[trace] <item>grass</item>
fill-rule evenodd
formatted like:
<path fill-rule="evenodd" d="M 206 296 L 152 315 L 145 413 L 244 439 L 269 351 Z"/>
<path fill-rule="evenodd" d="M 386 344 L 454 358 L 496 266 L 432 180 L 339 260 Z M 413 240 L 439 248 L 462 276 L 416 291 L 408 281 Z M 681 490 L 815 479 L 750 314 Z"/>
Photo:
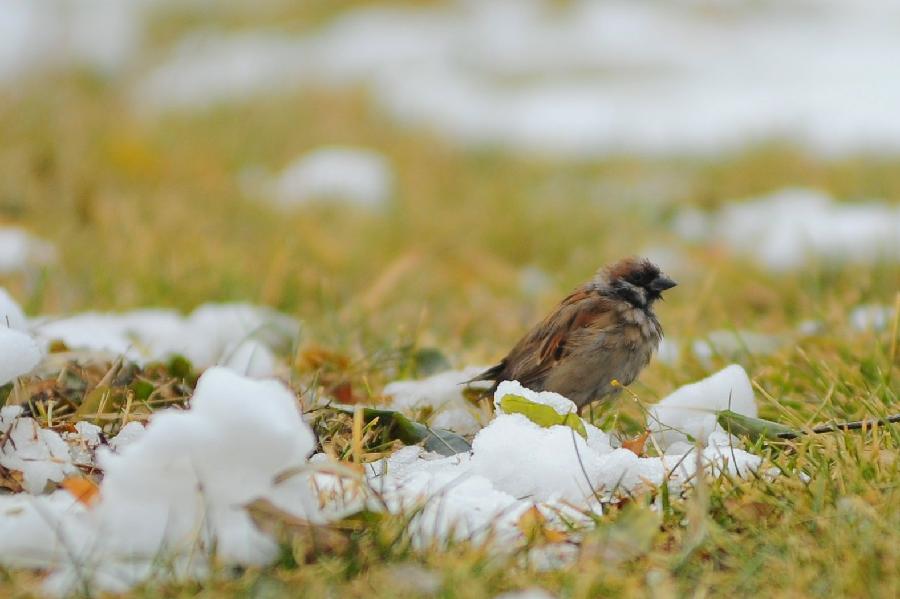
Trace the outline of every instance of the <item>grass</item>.
<path fill-rule="evenodd" d="M 797 426 L 898 413 L 897 330 L 856 333 L 847 324 L 847 312 L 858 303 L 893 304 L 900 285 L 900 266 L 887 263 L 847 267 L 814 264 L 801 272 L 774 276 L 717 248 L 685 245 L 670 232 L 671 219 L 687 204 L 703 208 L 789 186 L 817 187 L 849 201 L 866 198 L 900 199 L 900 158 L 815 159 L 787 145 L 771 144 L 726 157 L 653 160 L 619 157 L 575 163 L 482 150 L 463 152 L 422 131 L 396 129 L 374 110 L 361 90 L 300 91 L 192 114 L 146 119 L 131 113 L 123 87 L 71 72 L 0 92 L 0 221 L 21 224 L 58 245 L 59 263 L 40 273 L 5 276 L 0 281 L 35 314 L 162 305 L 188 310 L 205 301 L 244 300 L 272 305 L 304 320 L 303 350 L 316 346 L 350 359 L 337 373 L 374 394 L 403 367 L 403 347 L 436 347 L 456 365 L 494 361 L 567 290 L 608 261 L 655 246 L 674 247 L 685 264 L 681 284 L 658 310 L 670 336 L 688 341 L 720 328 L 787 334 L 805 318 L 824 321 L 824 332 L 796 341 L 770 356 L 738 356 L 754 380 L 764 417 Z M 871 431 L 812 436 L 767 449 L 773 463 L 811 477 L 712 481 L 705 492 L 674 501 L 640 549 L 618 546 L 624 559 L 610 558 L 607 536 L 629 512 L 613 509 L 586 538 L 575 566 L 551 572 L 468 545 L 417 551 L 394 539 L 403 522 L 384 517 L 355 536 L 349 552 L 309 556 L 287 544 L 282 562 L 264 569 L 222 570 L 205 583 L 151 584 L 133 591 L 134 597 L 308 596 L 485 598 L 507 590 L 540 586 L 561 597 L 656 596 L 897 597 L 900 593 L 900 426 Z M 334 143 L 366 146 L 385 153 L 397 172 L 396 195 L 388 206 L 371 212 L 324 204 L 282 214 L 239 188 L 240 169 L 253 164 L 276 170 L 307 149 Z M 730 361 L 718 356 L 707 365 L 689 356 L 676 368 L 654 362 L 631 390 L 648 403 Z M 6 570 L 0 573 L 0 595 L 30 597 L 40 581 L 33 574 Z M 529 292 L 519 281 L 525 266 L 546 272 L 547 285 Z M 160 23 L 152 38 L 162 44 L 191 23 Z M 634 414 L 634 405 L 623 398 L 596 415 Z M 294 374 L 298 390 L 315 375 L 308 370 Z M 647 511 L 645 496 L 632 509 Z"/>

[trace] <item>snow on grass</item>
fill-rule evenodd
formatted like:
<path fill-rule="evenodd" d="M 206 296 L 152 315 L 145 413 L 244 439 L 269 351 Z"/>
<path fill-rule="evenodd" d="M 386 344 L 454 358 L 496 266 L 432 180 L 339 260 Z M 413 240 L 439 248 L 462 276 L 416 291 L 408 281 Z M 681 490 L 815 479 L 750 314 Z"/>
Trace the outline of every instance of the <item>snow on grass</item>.
<path fill-rule="evenodd" d="M 0 498 L 0 530 L 11 533 L 0 536 L 0 564 L 52 569 L 47 588 L 59 592 L 81 591 L 86 584 L 93 590 L 122 591 L 163 569 L 160 564 L 169 564 L 183 575 L 200 576 L 206 571 L 212 550 L 223 562 L 250 565 L 269 563 L 277 554 L 277 543 L 253 524 L 244 506 L 256 499 L 267 498 L 302 517 L 321 520 L 317 498 L 302 474 L 292 477 L 300 482 L 277 492 L 276 476 L 303 465 L 316 443 L 312 431 L 301 419 L 293 392 L 276 381 L 252 381 L 223 368 L 211 368 L 200 378 L 189 411 L 167 410 L 154 415 L 148 427 L 116 453 L 98 449 L 98 463 L 104 474 L 98 502 L 87 509 L 73 504 L 63 491 L 41 498 L 16 496 Z M 54 432 L 42 431 L 54 439 L 44 453 L 66 464 L 69 448 Z M 47 440 L 41 435 L 17 435 L 16 430 L 29 425 L 30 418 L 13 421 L 15 440 L 33 445 Z M 36 491 L 42 477 L 60 481 L 67 469 L 58 465 L 56 470 L 37 473 L 29 490 Z M 31 446 L 16 444 L 13 455 L 22 461 Z M 13 414 L 4 407 L 3 426 Z"/>
<path fill-rule="evenodd" d="M 22 406 L 5 406 L 0 411 L 0 438 L 5 439 L 0 449 L 0 466 L 23 473 L 23 487 L 28 493 L 37 494 L 43 492 L 48 482 L 61 482 L 65 476 L 76 471 L 71 461 L 68 446 L 57 433 L 43 428 L 31 418 L 21 417 Z"/>
<path fill-rule="evenodd" d="M 49 480 L 58 481 L 74 469 L 72 458 L 85 448 L 96 455 L 96 464 L 104 474 L 98 500 L 85 508 L 63 491 L 38 497 L 22 494 L 0 499 L 0 564 L 51 570 L 46 588 L 59 594 L 84 590 L 121 592 L 151 576 L 206 577 L 212 553 L 224 564 L 262 565 L 277 557 L 277 542 L 254 524 L 245 507 L 260 498 L 316 524 L 366 506 L 399 514 L 414 514 L 407 530 L 415 546 L 426 547 L 452 539 L 493 540 L 501 551 L 523 542 L 522 516 L 536 508 L 549 523 L 591 525 L 588 513 L 602 511 L 602 502 L 665 483 L 677 491 L 695 473 L 699 462 L 711 476 L 724 472 L 743 477 L 759 467 L 761 459 L 734 446 L 737 442 L 715 429 L 713 411 L 726 407 L 754 416 L 756 408 L 745 372 L 735 365 L 709 378 L 679 390 L 660 404 L 654 413 L 666 423 L 658 439 L 668 441 L 669 425 L 702 440 L 699 459 L 684 459 L 695 447 L 660 457 L 641 457 L 626 449 L 613 449 L 606 434 L 587 424 L 587 440 L 567 426 L 540 426 L 521 414 L 498 413 L 488 426 L 475 435 L 472 451 L 443 458 L 423 451 L 421 447 L 407 447 L 365 467 L 369 493 L 343 495 L 344 483 L 325 468 L 331 459 L 321 454 L 305 465 L 316 443 L 311 429 L 302 420 L 293 391 L 278 382 L 251 380 L 219 366 L 208 370 L 201 376 L 188 410 L 167 410 L 154 414 L 147 428 L 123 429 L 116 453 L 97 445 L 98 430 L 82 422 L 66 440 L 19 415 L 20 408 L 3 408 L 2 423 L 17 442 L 4 452 L 4 466 L 24 471 L 29 492 L 38 494 Z M 568 400 L 531 392 L 507 381 L 494 399 L 511 392 L 556 406 Z"/>
<path fill-rule="evenodd" d="M 667 483 L 676 492 L 697 470 L 694 445 L 682 443 L 678 451 L 659 457 L 640 457 L 628 449 L 614 449 L 607 435 L 586 422 L 587 440 L 566 425 L 542 427 L 520 414 L 497 413 L 494 419 L 474 436 L 471 453 L 441 458 L 423 452 L 420 448 L 405 448 L 383 460 L 367 466 L 368 481 L 386 500 L 389 509 L 396 511 L 425 503 L 424 519 L 416 529 L 421 544 L 448 538 L 481 538 L 490 523 L 499 539 L 519 539 L 515 523 L 524 511 L 534 506 L 580 506 L 591 511 L 601 509 L 599 502 Z M 715 411 L 728 408 L 748 416 L 756 416 L 756 405 L 747 375 L 740 366 L 733 365 L 705 380 L 683 387 L 655 407 L 653 414 L 665 424 L 661 425 L 652 418 L 648 420 L 662 446 L 674 450 L 674 443 L 687 439 L 687 433 L 699 441 L 700 461 L 707 472 L 745 476 L 760 466 L 761 458 L 741 450 L 739 442 L 722 434 L 715 424 Z M 540 400 L 554 394 L 530 392 L 514 382 L 504 382 L 496 392 L 495 402 L 513 390 L 519 395 Z M 555 396 L 548 405 L 561 405 L 566 399 Z"/>
<path fill-rule="evenodd" d="M 274 180 L 272 193 L 274 201 L 282 207 L 300 205 L 317 200 L 340 200 L 364 207 L 376 207 L 382 205 L 391 196 L 393 185 L 393 174 L 387 160 L 377 152 L 354 147 L 325 147 L 313 151 L 296 159 Z"/>
<path fill-rule="evenodd" d="M 849 321 L 852 328 L 857 331 L 878 331 L 886 329 L 895 318 L 894 309 L 890 307 L 876 304 L 864 304 L 856 307 L 852 309 L 849 315 Z"/>
<path fill-rule="evenodd" d="M 799 268 L 811 261 L 822 263 L 873 263 L 879 260 L 900 261 L 900 209 L 883 202 L 840 203 L 820 192 L 802 189 L 785 189 L 764 197 L 725 204 L 719 211 L 707 215 L 697 212 L 688 212 L 675 222 L 676 231 L 689 240 L 707 239 L 719 243 L 773 271 L 786 271 Z"/>
<path fill-rule="evenodd" d="M 138 0 L 81 0 L 74 2 L 63 0 L 5 0 L 0 6 L 0 83 L 58 67 L 84 67 L 108 76 L 118 72 L 133 58 L 140 46 L 143 27 L 141 7 L 143 3 Z"/>
<path fill-rule="evenodd" d="M 579 1 L 562 8 L 547 1 L 490 0 L 433 7 L 365 8 L 349 11 L 316 32 L 294 37 L 279 32 L 191 33 L 164 62 L 148 73 L 135 89 L 135 100 L 158 109 L 195 107 L 308 85 L 367 85 L 384 111 L 400 123 L 429 128 L 460 144 L 504 146 L 516 150 L 584 157 L 613 152 L 711 154 L 766 139 L 787 137 L 821 153 L 900 149 L 900 118 L 894 108 L 900 100 L 900 88 L 892 77 L 894 60 L 900 48 L 893 22 L 897 9 L 884 3 L 717 3 L 707 10 L 690 3 Z M 859 102 L 859 90 L 866 91 L 866 102 Z"/>
<path fill-rule="evenodd" d="M 419 410 L 426 408 L 433 410 L 435 414 L 431 422 L 434 427 L 450 429 L 463 434 L 473 433 L 480 429 L 483 423 L 483 416 L 463 395 L 466 382 L 486 369 L 482 367 L 474 366 L 458 371 L 448 371 L 436 374 L 423 380 L 415 381 L 411 380 L 395 381 L 385 386 L 383 393 L 392 400 L 388 407 L 402 411 Z"/>
<path fill-rule="evenodd" d="M 222 363 L 255 376 L 271 376 L 277 369 L 271 349 L 287 349 L 299 334 L 300 324 L 293 319 L 270 309 L 246 304 L 204 304 L 185 317 L 171 310 L 139 310 L 123 313 L 85 313 L 57 319 L 45 318 L 36 319 L 32 325 L 36 337 L 46 344 L 58 339 L 71 348 L 107 351 L 140 362 L 164 359 L 176 354 L 184 355 L 200 368 Z"/>
<path fill-rule="evenodd" d="M 26 272 L 32 269 L 52 263 L 56 257 L 56 251 L 53 245 L 18 227 L 0 226 L 0 274 L 7 274 L 19 272 Z"/>
<path fill-rule="evenodd" d="M 728 409 L 746 416 L 757 417 L 757 409 L 750 380 L 743 368 L 737 365 L 731 365 L 707 378 L 692 384 L 684 385 L 650 408 L 648 425 L 661 448 L 667 451 L 686 452 L 696 440 L 705 444 L 711 434 L 722 431 L 716 420 L 716 412 Z"/>
<path fill-rule="evenodd" d="M 28 334 L 0 325 L 0 385 L 5 385 L 18 377 L 28 373 L 38 365 L 42 358 L 43 354 L 35 341 Z"/>

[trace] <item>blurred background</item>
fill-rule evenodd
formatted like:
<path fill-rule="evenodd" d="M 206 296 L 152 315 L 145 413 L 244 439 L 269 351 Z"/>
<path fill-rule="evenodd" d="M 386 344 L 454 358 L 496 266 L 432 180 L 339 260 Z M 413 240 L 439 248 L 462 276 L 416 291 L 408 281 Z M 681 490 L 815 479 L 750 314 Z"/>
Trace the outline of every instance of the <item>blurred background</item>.
<path fill-rule="evenodd" d="M 207 301 L 245 301 L 271 306 L 303 320 L 306 340 L 368 354 L 380 348 L 408 343 L 437 346 L 458 363 L 493 361 L 562 295 L 606 263 L 630 254 L 648 255 L 682 283 L 658 310 L 669 335 L 660 368 L 784 351 L 797 340 L 831 331 L 841 338 L 888 326 L 900 276 L 900 5 L 885 0 L 634 0 L 626 1 L 459 0 L 455 2 L 288 0 L 5 0 L 0 8 L 0 280 L 32 315 L 161 306 L 189 310 Z"/>

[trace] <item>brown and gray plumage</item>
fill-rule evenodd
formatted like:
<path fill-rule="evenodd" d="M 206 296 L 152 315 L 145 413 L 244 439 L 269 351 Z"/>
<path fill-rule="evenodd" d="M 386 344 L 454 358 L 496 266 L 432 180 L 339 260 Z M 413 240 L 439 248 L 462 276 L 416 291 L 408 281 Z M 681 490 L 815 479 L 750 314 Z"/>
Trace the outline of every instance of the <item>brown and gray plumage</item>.
<path fill-rule="evenodd" d="M 503 380 L 517 380 L 524 386 L 536 391 L 554 391 L 572 400 L 580 407 L 618 392 L 621 388 L 612 386 L 613 379 L 624 385 L 629 385 L 649 362 L 662 337 L 662 329 L 653 310 L 653 303 L 660 298 L 662 292 L 675 286 L 675 282 L 663 274 L 658 267 L 647 260 L 628 258 L 598 272 L 592 279 L 565 298 L 553 312 L 524 336 L 500 363 L 472 380 L 495 381 L 494 388 Z"/>

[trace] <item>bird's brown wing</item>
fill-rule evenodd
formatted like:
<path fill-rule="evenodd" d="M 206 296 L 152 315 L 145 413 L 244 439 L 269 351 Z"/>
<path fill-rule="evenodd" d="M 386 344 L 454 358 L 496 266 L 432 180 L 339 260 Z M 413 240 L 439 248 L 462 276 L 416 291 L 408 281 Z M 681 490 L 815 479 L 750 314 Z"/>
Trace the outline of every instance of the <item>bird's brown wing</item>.
<path fill-rule="evenodd" d="M 586 335 L 586 329 L 591 329 L 593 335 L 616 324 L 617 314 L 612 301 L 592 289 L 581 288 L 564 299 L 556 310 L 535 327 L 519 342 L 502 362 L 503 370 L 495 374 L 504 376 L 497 380 L 517 380 L 526 387 L 540 389 L 547 374 L 553 367 L 568 356 L 576 346 L 592 335 Z"/>

